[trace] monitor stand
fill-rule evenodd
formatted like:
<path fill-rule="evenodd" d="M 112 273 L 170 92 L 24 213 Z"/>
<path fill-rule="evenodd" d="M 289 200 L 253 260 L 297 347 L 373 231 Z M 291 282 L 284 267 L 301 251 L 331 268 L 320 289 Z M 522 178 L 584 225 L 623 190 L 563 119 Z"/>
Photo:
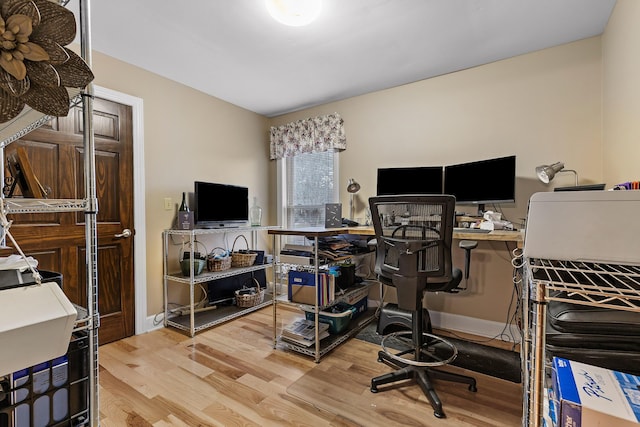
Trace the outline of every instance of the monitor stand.
<path fill-rule="evenodd" d="M 232 222 L 230 223 L 206 223 L 196 224 L 196 228 L 203 229 L 218 229 L 235 228 L 239 228 L 247 225 L 244 223 L 236 223 Z"/>

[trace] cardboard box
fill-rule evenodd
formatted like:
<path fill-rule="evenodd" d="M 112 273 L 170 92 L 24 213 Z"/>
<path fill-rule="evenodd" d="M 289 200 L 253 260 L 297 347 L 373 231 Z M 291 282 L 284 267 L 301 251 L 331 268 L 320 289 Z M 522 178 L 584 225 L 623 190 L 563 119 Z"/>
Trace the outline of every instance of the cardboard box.
<path fill-rule="evenodd" d="M 554 393 L 557 400 L 556 404 L 558 427 L 602 427 L 606 426 L 627 427 L 637 427 L 640 422 L 640 377 L 589 365 L 561 358 L 554 357 L 552 374 Z"/>
<path fill-rule="evenodd" d="M 290 300 L 297 303 L 313 305 L 315 304 L 315 297 L 314 295 L 315 287 L 311 286 L 300 285 L 290 284 Z"/>
<path fill-rule="evenodd" d="M 290 301 L 303 304 L 315 305 L 315 291 L 317 288 L 318 302 L 318 306 L 324 306 L 334 301 L 335 291 L 335 277 L 325 273 L 318 273 L 318 286 L 315 285 L 315 273 L 300 271 L 289 271 L 288 276 L 288 297 Z"/>

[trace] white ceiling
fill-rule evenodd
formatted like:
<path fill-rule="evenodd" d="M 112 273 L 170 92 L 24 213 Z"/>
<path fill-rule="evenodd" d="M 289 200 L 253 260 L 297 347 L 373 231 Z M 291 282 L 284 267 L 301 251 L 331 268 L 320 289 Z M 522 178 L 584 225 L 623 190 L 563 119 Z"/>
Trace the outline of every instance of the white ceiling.
<path fill-rule="evenodd" d="M 323 0 L 323 9 L 319 18 L 308 27 L 289 27 L 278 23 L 269 16 L 262 0 L 99 0 L 91 3 L 91 28 L 93 49 L 191 87 L 244 108 L 269 117 L 332 101 L 400 85 L 601 34 L 614 7 L 616 0 Z M 76 2 L 70 2 L 70 9 L 77 9 Z"/>

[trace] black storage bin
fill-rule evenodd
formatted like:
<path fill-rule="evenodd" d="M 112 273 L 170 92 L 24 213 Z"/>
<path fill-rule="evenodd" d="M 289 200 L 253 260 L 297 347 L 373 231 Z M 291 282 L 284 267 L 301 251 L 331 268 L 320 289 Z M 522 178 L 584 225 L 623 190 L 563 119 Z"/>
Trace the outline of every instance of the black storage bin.
<path fill-rule="evenodd" d="M 61 357 L 17 372 L 0 378 L 0 427 L 47 425 L 54 427 L 88 425 L 89 413 L 89 375 L 91 370 L 88 362 L 89 340 L 86 331 L 79 331 L 72 336 L 67 353 Z"/>
<path fill-rule="evenodd" d="M 225 305 L 231 305 L 235 304 L 235 291 L 245 286 L 250 287 L 255 287 L 254 278 L 258 281 L 262 290 L 266 289 L 266 271 L 263 269 L 244 273 L 211 281 L 207 283 L 208 291 L 208 300 L 210 304 Z M 260 250 L 250 250 L 257 255 L 253 265 L 260 265 L 264 264 L 265 252 Z"/>
<path fill-rule="evenodd" d="M 17 270 L 0 270 L 0 290 L 28 285 L 36 283 L 30 270 L 21 273 Z M 42 282 L 55 282 L 63 289 L 63 277 L 61 273 L 44 270 L 37 270 L 42 277 Z"/>
<path fill-rule="evenodd" d="M 355 265 L 353 264 L 348 264 L 346 265 L 340 265 L 340 275 L 336 279 L 335 284 L 338 289 L 342 290 L 350 288 L 356 284 Z"/>

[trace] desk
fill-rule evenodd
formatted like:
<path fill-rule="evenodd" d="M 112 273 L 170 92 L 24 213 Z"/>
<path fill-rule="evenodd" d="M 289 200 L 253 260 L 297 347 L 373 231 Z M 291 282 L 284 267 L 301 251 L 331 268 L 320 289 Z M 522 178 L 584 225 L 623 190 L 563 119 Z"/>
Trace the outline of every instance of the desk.
<path fill-rule="evenodd" d="M 318 248 L 318 238 L 348 234 L 375 237 L 374 227 L 366 226 L 357 227 L 341 227 L 333 228 L 315 227 L 284 229 L 280 228 L 268 230 L 268 234 L 273 236 L 273 249 L 277 259 L 276 265 L 280 265 L 278 256 L 281 245 L 278 237 L 287 236 L 302 236 L 314 241 L 314 248 Z M 340 336 L 334 336 L 324 339 L 321 346 L 316 333 L 316 344 L 314 349 L 299 347 L 295 348 L 289 347 L 294 350 L 314 357 L 317 363 L 322 356 L 342 342 L 354 335 L 363 327 L 372 320 L 372 316 L 368 313 L 356 325 Z M 481 241 L 491 241 L 514 242 L 521 248 L 523 243 L 523 232 L 502 230 L 497 230 L 487 233 L 478 233 L 458 231 L 454 231 L 452 238 Z M 274 349 L 277 343 L 276 307 L 279 299 L 274 295 L 273 302 Z M 317 276 L 319 259 L 315 253 L 314 265 L 306 267 L 313 269 Z M 274 284 L 279 283 L 277 272 L 281 272 L 280 267 L 274 269 Z M 317 315 L 319 308 L 317 303 L 314 308 L 316 313 L 316 326 L 318 321 Z M 277 286 L 274 286 L 274 293 L 276 293 Z"/>
<path fill-rule="evenodd" d="M 305 236 L 311 238 L 332 236 L 342 234 L 351 234 L 367 236 L 375 236 L 375 232 L 372 226 L 358 226 L 356 227 L 341 227 L 335 228 L 313 227 L 294 229 L 286 229 L 270 230 L 269 234 Z M 520 249 L 524 241 L 524 232 L 520 231 L 506 230 L 495 230 L 488 233 L 479 233 L 459 231 L 453 230 L 453 238 L 459 240 L 494 241 L 515 242 Z"/>
<path fill-rule="evenodd" d="M 297 228 L 287 229 L 279 229 L 269 230 L 268 234 L 277 235 L 304 236 L 310 238 L 333 236 L 344 234 L 351 234 L 367 236 L 375 236 L 375 232 L 372 226 L 357 226 L 355 227 L 338 227 L 334 228 L 314 227 Z"/>
<path fill-rule="evenodd" d="M 495 230 L 488 233 L 467 232 L 461 231 L 453 231 L 453 239 L 484 241 L 494 241 L 515 242 L 518 248 L 522 248 L 524 240 L 524 232 L 520 231 L 504 230 Z"/>

